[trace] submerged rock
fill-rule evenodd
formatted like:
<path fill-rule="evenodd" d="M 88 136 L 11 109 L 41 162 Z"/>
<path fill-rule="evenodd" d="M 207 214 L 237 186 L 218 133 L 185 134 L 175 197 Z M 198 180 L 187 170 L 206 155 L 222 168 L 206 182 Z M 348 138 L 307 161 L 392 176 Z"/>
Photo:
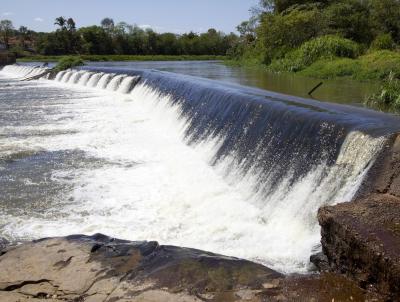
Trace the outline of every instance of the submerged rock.
<path fill-rule="evenodd" d="M 77 235 L 66 237 L 43 239 L 11 247 L 0 258 L 0 301 L 34 301 L 44 299 L 51 301 L 185 301 L 295 301 L 301 300 L 312 301 L 379 301 L 376 297 L 359 288 L 355 283 L 342 276 L 328 273 L 320 275 L 300 276 L 285 276 L 264 266 L 248 261 L 193 249 L 160 245 L 156 242 L 135 242 L 120 240 L 99 234 L 92 236 Z"/>

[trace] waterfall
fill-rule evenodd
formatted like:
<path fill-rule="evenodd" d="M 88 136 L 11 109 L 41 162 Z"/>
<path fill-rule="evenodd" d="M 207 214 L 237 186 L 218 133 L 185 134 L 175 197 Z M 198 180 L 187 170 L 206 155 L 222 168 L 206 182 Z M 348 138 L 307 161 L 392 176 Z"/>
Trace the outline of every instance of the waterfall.
<path fill-rule="evenodd" d="M 121 126 L 126 137 L 114 137 L 123 147 L 113 149 L 114 154 L 142 154 L 138 146 L 149 144 L 154 163 L 165 161 L 165 165 L 146 174 L 134 174 L 142 168 L 121 170 L 111 175 L 125 183 L 133 176 L 134 184 L 145 180 L 159 189 L 149 193 L 150 184 L 142 194 L 151 200 L 143 206 L 154 215 L 165 212 L 172 216 L 151 222 L 181 234 L 191 233 L 191 238 L 181 241 L 175 233 L 157 234 L 170 243 L 181 244 L 252 259 L 286 272 L 305 271 L 310 254 L 320 240 L 316 213 L 321 206 L 352 200 L 389 136 L 399 129 L 399 118 L 363 109 L 325 103 L 285 96 L 260 90 L 157 71 L 88 68 L 58 72 L 54 80 L 62 88 L 65 82 L 88 87 L 102 95 L 102 90 L 115 93 L 103 94 L 132 99 L 127 103 L 113 101 L 113 106 L 126 106 L 113 120 L 105 125 L 101 124 L 114 112 L 114 107 L 100 118 L 94 112 L 92 128 L 100 124 L 102 129 Z M 181 183 L 173 183 L 178 187 L 188 188 L 184 196 L 170 193 L 168 185 L 152 184 L 152 177 L 176 167 L 177 171 L 165 178 L 177 177 Z M 86 181 L 92 178 L 103 186 L 115 181 L 106 173 L 81 177 Z M 25 66 L 5 66 L 2 72 L 22 75 L 29 71 Z M 82 212 L 107 205 L 97 205 L 97 199 L 94 203 L 78 205 Z M 203 188 L 210 188 L 212 194 L 195 196 Z M 101 138 L 107 141 L 119 131 L 110 131 Z M 201 159 L 191 166 L 193 154 L 201 154 Z M 153 135 L 163 143 L 149 142 L 145 139 Z M 171 146 L 179 145 L 179 151 L 167 152 Z M 209 176 L 209 166 L 218 176 Z M 116 190 L 110 189 L 113 194 L 118 195 L 118 186 L 115 182 Z M 130 134 L 139 140 L 129 142 Z M 180 161 L 185 162 L 184 169 L 180 170 Z M 188 172 L 187 180 L 179 175 Z M 202 173 L 207 176 L 196 182 Z M 97 152 L 102 148 L 93 143 Z M 207 167 L 200 164 L 204 157 Z M 135 188 L 127 195 L 135 195 Z M 222 184 L 215 190 L 214 183 Z M 236 194 L 225 195 L 232 190 Z"/>
<path fill-rule="evenodd" d="M 89 80 L 94 73 L 90 72 L 83 72 L 83 74 L 78 82 L 78 84 L 82 86 L 86 86 L 87 85 Z M 58 78 L 54 79 L 57 80 L 57 79 Z"/>
<path fill-rule="evenodd" d="M 96 88 L 103 89 L 104 89 L 108 86 L 107 85 L 111 79 L 112 79 L 114 75 L 115 76 L 114 74 L 104 74 L 100 79 L 97 85 L 96 84 Z"/>
<path fill-rule="evenodd" d="M 96 73 L 92 75 L 89 80 L 86 86 L 91 87 L 96 87 L 100 79 L 104 74 L 105 73 Z"/>
<path fill-rule="evenodd" d="M 118 92 L 123 93 L 129 93 L 132 89 L 134 84 L 135 85 L 139 79 L 139 77 L 137 76 L 126 76 L 121 82 L 117 90 Z"/>
<path fill-rule="evenodd" d="M 106 89 L 110 91 L 116 91 L 120 85 L 122 81 L 126 76 L 127 75 L 116 75 L 108 84 Z"/>
<path fill-rule="evenodd" d="M 83 76 L 84 72 L 82 71 L 76 71 L 78 72 L 74 72 L 69 81 L 69 83 L 73 84 L 77 84 L 82 76 Z"/>

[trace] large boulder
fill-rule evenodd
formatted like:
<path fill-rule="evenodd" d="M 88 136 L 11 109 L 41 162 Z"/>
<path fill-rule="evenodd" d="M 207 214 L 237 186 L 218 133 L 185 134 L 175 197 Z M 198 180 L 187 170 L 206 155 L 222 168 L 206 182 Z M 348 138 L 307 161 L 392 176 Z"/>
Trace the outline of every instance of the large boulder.
<path fill-rule="evenodd" d="M 400 198 L 386 194 L 372 194 L 352 202 L 339 204 L 335 206 L 325 207 L 319 210 L 318 218 L 322 228 L 322 242 L 323 250 L 328 259 L 332 271 L 345 274 L 359 282 L 360 286 L 366 288 L 371 286 L 375 287 L 392 301 L 400 301 Z"/>
<path fill-rule="evenodd" d="M 135 242 L 120 240 L 98 234 L 93 236 L 76 235 L 67 237 L 43 239 L 7 248 L 6 252 L 0 258 L 0 301 L 37 301 L 44 299 L 51 301 L 105 301 L 109 302 L 122 301 L 169 301 L 173 302 L 216 301 L 310 301 L 380 301 L 376 296 L 359 288 L 356 283 L 340 275 L 328 273 L 320 275 L 314 274 L 306 276 L 285 276 L 262 265 L 248 261 L 193 249 L 160 245 L 156 242 Z"/>

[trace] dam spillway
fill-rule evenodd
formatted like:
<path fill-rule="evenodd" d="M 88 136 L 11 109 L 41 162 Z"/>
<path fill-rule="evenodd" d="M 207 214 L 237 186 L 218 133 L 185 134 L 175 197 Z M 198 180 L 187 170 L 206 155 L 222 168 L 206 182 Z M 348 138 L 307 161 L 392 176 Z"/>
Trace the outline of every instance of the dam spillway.
<path fill-rule="evenodd" d="M 4 67 L 0 74 L 1 88 L 0 178 L 3 200 L 0 206 L 0 233 L 15 240 L 70 234 L 100 232 L 126 239 L 158 240 L 163 243 L 187 246 L 257 261 L 284 272 L 301 272 L 307 270 L 309 255 L 318 248 L 320 237 L 316 214 L 319 206 L 352 200 L 386 141 L 400 127 L 399 118 L 362 109 L 316 102 L 213 81 L 151 70 L 124 70 L 101 68 L 84 68 L 59 72 L 52 79 L 26 82 L 19 79 L 39 75 L 47 69 L 13 65 Z"/>

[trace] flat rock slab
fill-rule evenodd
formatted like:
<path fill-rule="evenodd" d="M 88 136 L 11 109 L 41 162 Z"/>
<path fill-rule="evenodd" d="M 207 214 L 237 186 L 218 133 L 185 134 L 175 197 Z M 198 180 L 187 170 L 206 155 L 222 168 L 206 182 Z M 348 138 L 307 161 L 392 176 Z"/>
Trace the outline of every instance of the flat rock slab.
<path fill-rule="evenodd" d="M 102 301 L 106 302 L 131 301 L 153 302 L 158 301 L 189 302 L 212 301 L 368 301 L 380 301 L 378 297 L 359 288 L 356 283 L 340 275 L 329 273 L 317 275 L 287 277 L 262 265 L 248 261 L 214 254 L 193 249 L 160 245 L 156 242 L 135 242 L 120 240 L 98 234 L 93 236 L 78 235 L 66 237 L 43 239 L 3 249 L 0 259 L 0 300 L 9 302 L 18 301 Z"/>
<path fill-rule="evenodd" d="M 400 199 L 394 196 L 386 194 L 373 194 L 353 202 L 340 204 L 320 209 L 318 216 L 322 229 L 322 241 L 323 251 L 327 256 L 331 266 L 334 271 L 346 273 L 357 280 L 364 287 L 372 285 L 377 287 L 380 292 L 385 293 L 393 300 L 400 301 Z"/>

